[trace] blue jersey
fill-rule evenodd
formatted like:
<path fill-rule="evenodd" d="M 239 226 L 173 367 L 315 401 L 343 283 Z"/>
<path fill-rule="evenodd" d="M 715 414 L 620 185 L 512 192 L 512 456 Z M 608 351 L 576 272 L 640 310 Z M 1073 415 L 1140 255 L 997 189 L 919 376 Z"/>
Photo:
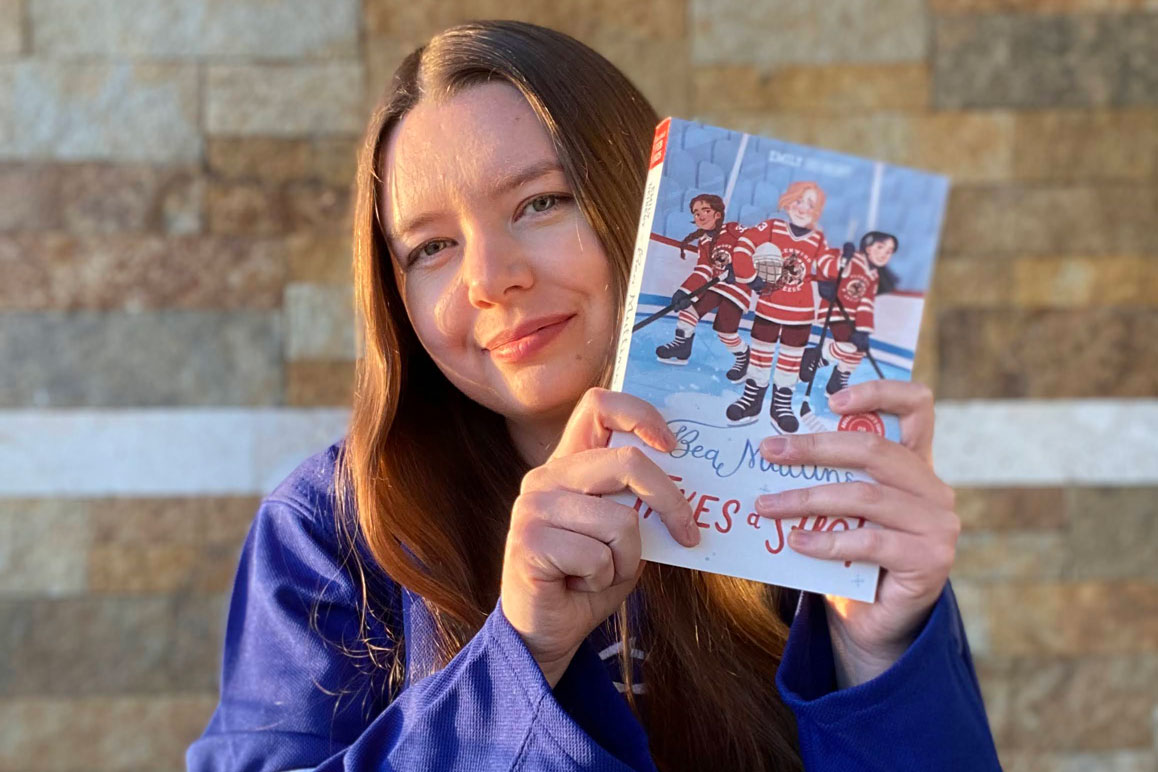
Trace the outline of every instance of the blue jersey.
<path fill-rule="evenodd" d="M 433 620 L 421 600 L 384 578 L 372 585 L 388 614 L 367 615 L 334 519 L 333 471 L 340 442 L 304 462 L 262 502 L 244 544 L 228 615 L 219 704 L 202 736 L 187 751 L 187 766 L 194 772 L 282 772 L 300 770 L 654 770 L 645 732 L 620 692 L 614 644 L 602 626 L 582 646 L 553 690 L 498 604 L 480 630 L 444 669 L 434 667 Z M 951 588 L 947 585 L 916 640 L 889 670 L 861 686 L 837 690 L 823 598 L 804 592 L 793 616 L 790 635 L 774 684 L 796 717 L 800 751 L 808 770 L 1000 770 L 962 623 Z M 385 646 L 404 644 L 407 677 L 394 690 L 361 641 L 366 635 Z"/>

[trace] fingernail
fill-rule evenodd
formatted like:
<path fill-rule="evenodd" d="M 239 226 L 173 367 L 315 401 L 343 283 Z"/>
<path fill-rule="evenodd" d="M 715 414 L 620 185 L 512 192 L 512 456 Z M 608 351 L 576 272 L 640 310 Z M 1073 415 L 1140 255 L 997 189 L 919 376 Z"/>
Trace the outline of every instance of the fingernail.
<path fill-rule="evenodd" d="M 759 509 L 771 509 L 775 506 L 779 499 L 779 494 L 765 494 L 758 497 L 756 501 L 756 507 Z"/>
<path fill-rule="evenodd" d="M 691 543 L 692 546 L 698 545 L 701 539 L 700 528 L 694 521 L 690 521 L 687 527 L 687 533 L 688 539 Z"/>
<path fill-rule="evenodd" d="M 668 446 L 673 449 L 678 445 L 678 440 L 675 435 L 669 427 L 665 425 L 663 428 L 665 438 L 666 438 Z"/>
<path fill-rule="evenodd" d="M 764 449 L 767 454 L 777 456 L 783 454 L 787 447 L 787 438 L 783 437 L 773 437 L 764 440 L 762 444 Z"/>
<path fill-rule="evenodd" d="M 801 530 L 792 530 L 789 534 L 789 539 L 792 546 L 797 547 L 802 547 L 806 548 L 817 543 L 817 534 L 809 531 Z"/>
<path fill-rule="evenodd" d="M 832 395 L 829 399 L 829 405 L 838 408 L 846 406 L 849 403 L 850 397 L 849 393 L 845 390 L 841 390 Z"/>

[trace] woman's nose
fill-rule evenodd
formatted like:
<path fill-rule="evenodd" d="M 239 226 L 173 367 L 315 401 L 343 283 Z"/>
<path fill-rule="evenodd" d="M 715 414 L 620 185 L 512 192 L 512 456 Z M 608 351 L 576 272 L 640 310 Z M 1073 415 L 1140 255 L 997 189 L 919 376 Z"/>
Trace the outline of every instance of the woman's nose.
<path fill-rule="evenodd" d="M 467 234 L 461 266 L 462 278 L 468 293 L 468 298 L 472 305 L 481 308 L 499 304 L 509 299 L 512 291 L 529 288 L 533 283 L 533 272 L 529 257 L 518 240 L 505 233 L 475 233 Z"/>

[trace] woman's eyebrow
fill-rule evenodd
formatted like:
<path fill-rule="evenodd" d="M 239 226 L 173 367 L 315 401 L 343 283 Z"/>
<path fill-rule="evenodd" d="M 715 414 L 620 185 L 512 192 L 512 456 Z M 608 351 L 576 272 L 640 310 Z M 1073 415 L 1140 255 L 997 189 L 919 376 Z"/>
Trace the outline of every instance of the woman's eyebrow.
<path fill-rule="evenodd" d="M 515 189 L 549 173 L 564 171 L 556 159 L 545 159 L 520 169 L 508 172 L 499 176 L 487 184 L 482 191 L 487 197 L 495 197 Z M 428 224 L 439 216 L 437 212 L 424 212 L 413 217 L 405 219 L 396 231 L 387 231 L 387 237 L 402 240 L 410 233 Z"/>

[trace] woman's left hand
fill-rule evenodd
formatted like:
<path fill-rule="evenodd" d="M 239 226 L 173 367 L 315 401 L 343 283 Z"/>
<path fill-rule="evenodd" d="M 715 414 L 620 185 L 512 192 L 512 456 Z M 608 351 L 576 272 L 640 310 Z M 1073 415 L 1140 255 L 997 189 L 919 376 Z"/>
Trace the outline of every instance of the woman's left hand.
<path fill-rule="evenodd" d="M 932 468 L 933 396 L 925 385 L 880 379 L 846 388 L 830 398 L 830 407 L 840 415 L 880 411 L 899 415 L 902 439 L 899 444 L 868 432 L 834 432 L 767 438 L 760 447 L 764 458 L 779 465 L 817 465 L 855 469 L 865 472 L 875 481 L 829 484 L 758 497 L 755 511 L 766 517 L 788 519 L 822 515 L 830 517 L 862 516 L 882 527 L 837 532 L 790 530 L 788 545 L 801 554 L 827 559 L 878 563 L 882 569 L 875 603 L 866 603 L 830 595 L 825 597 L 839 688 L 860 684 L 882 673 L 900 657 L 915 638 L 942 591 L 954 560 L 960 525 L 951 488 L 937 477 Z"/>

